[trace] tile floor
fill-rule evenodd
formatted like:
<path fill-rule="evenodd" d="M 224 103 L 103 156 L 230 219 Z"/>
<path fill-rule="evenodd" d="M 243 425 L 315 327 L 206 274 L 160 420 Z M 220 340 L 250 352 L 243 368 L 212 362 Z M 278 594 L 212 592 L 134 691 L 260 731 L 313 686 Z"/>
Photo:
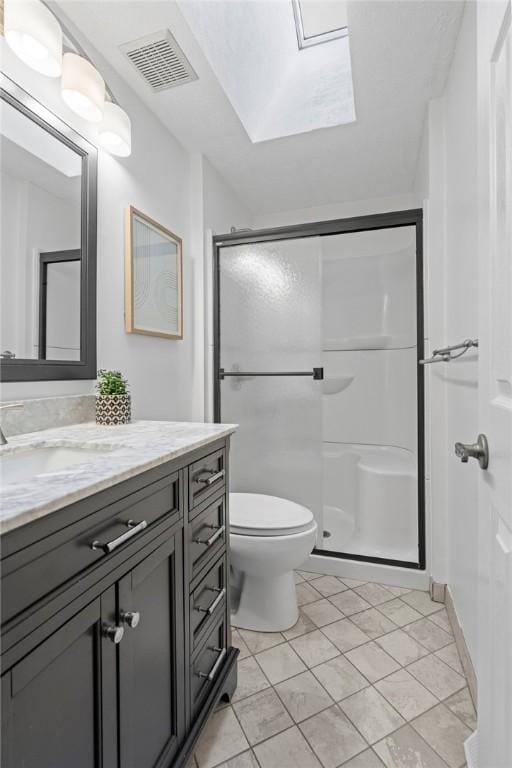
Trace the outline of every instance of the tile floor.
<path fill-rule="evenodd" d="M 296 576 L 300 615 L 297 625 L 282 633 L 262 633 L 233 630 L 233 644 L 240 649 L 238 688 L 231 704 L 219 708 L 211 718 L 197 746 L 193 768 L 429 768 L 462 768 L 465 764 L 463 742 L 476 727 L 475 714 L 444 606 L 432 602 L 427 593 L 299 571 Z"/>

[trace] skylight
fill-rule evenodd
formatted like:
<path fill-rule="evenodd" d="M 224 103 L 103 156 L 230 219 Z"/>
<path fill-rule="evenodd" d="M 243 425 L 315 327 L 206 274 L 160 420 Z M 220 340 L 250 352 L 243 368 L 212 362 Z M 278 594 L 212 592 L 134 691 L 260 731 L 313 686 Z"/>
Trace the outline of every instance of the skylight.
<path fill-rule="evenodd" d="M 300 49 L 334 40 L 346 36 L 348 32 L 347 11 L 345 0 L 314 0 L 292 0 L 292 4 L 297 35 L 298 44 Z"/>
<path fill-rule="evenodd" d="M 324 45 L 312 45 L 302 50 L 298 46 L 290 0 L 268 0 L 264 2 L 233 2 L 229 0 L 193 0 L 177 0 L 181 11 L 252 142 L 256 143 L 350 123 L 356 120 L 348 34 L 344 33 Z M 346 5 L 343 1 L 299 0 L 301 7 L 318 6 L 318 13 L 305 15 L 307 36 L 337 33 L 333 26 L 345 22 L 338 10 Z M 337 13 L 333 15 L 331 6 L 335 6 Z"/>

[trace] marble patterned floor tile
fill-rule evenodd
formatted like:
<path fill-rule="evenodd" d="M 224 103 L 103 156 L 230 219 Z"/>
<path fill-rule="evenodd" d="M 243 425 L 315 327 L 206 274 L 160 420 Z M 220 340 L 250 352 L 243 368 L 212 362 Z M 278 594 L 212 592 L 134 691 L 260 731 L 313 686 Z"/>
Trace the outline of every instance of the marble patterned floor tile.
<path fill-rule="evenodd" d="M 249 742 L 252 746 L 271 737 L 293 725 L 292 719 L 274 689 L 270 688 L 233 704 L 233 708 L 245 734 Z"/>
<path fill-rule="evenodd" d="M 423 615 L 426 616 L 436 613 L 444 608 L 443 604 L 432 600 L 428 592 L 416 590 L 402 596 L 402 600 L 409 605 L 414 608 Z"/>
<path fill-rule="evenodd" d="M 296 590 L 298 606 L 300 607 L 305 605 L 316 601 L 322 599 L 322 595 L 308 582 L 304 582 L 296 585 Z"/>
<path fill-rule="evenodd" d="M 238 663 L 238 680 L 237 687 L 232 699 L 235 702 L 261 691 L 270 687 L 270 683 L 265 676 L 261 668 L 253 656 L 244 659 Z"/>
<path fill-rule="evenodd" d="M 382 760 L 387 768 L 447 768 L 443 761 L 410 725 L 406 725 L 373 746 L 375 750 Z"/>
<path fill-rule="evenodd" d="M 341 701 L 339 705 L 370 745 L 375 743 L 405 724 L 404 720 L 374 687 L 368 687 Z"/>
<path fill-rule="evenodd" d="M 440 700 L 444 699 L 466 686 L 465 678 L 460 675 L 442 661 L 433 655 L 429 655 L 407 667 L 408 671 L 417 679 Z"/>
<path fill-rule="evenodd" d="M 329 600 L 346 616 L 348 616 L 371 608 L 371 605 L 353 590 L 348 590 L 337 595 L 330 597 Z"/>
<path fill-rule="evenodd" d="M 352 589 L 356 587 L 361 586 L 368 582 L 359 580 L 342 577 L 340 577 L 342 581 L 346 584 L 347 587 Z"/>
<path fill-rule="evenodd" d="M 369 638 L 366 634 L 349 619 L 343 619 L 332 624 L 326 626 L 322 628 L 323 634 L 343 653 L 368 642 Z"/>
<path fill-rule="evenodd" d="M 368 686 L 369 684 L 365 677 L 357 669 L 345 656 L 340 655 L 333 659 L 317 666 L 312 669 L 312 672 L 336 702 L 351 695 Z"/>
<path fill-rule="evenodd" d="M 368 749 L 343 764 L 343 768 L 385 768 L 384 765 L 373 749 Z"/>
<path fill-rule="evenodd" d="M 239 650 L 238 662 L 246 658 L 251 655 L 251 652 L 237 629 L 232 629 L 232 645 Z"/>
<path fill-rule="evenodd" d="M 408 722 L 423 713 L 438 703 L 437 699 L 405 669 L 401 669 L 376 683 L 375 687 L 394 707 L 402 716 Z"/>
<path fill-rule="evenodd" d="M 247 751 L 221 764 L 218 768 L 259 768 L 257 760 L 253 752 L 251 751 Z"/>
<path fill-rule="evenodd" d="M 355 614 L 351 616 L 351 621 L 355 623 L 370 639 L 375 639 L 396 629 L 396 625 L 375 608 L 372 608 L 360 613 Z"/>
<path fill-rule="evenodd" d="M 453 637 L 431 621 L 429 618 L 424 618 L 406 625 L 402 629 L 430 651 L 433 652 L 453 642 Z"/>
<path fill-rule="evenodd" d="M 395 597 L 400 597 L 405 594 L 406 594 L 413 590 L 407 588 L 394 586 L 384 585 Z"/>
<path fill-rule="evenodd" d="M 321 761 L 324 768 L 335 768 L 366 748 L 367 744 L 343 712 L 336 705 L 327 709 L 302 723 L 300 727 L 302 732 Z"/>
<path fill-rule="evenodd" d="M 291 640 L 290 644 L 308 667 L 312 667 L 333 658 L 339 654 L 339 650 L 320 630 L 316 630 L 300 637 Z"/>
<path fill-rule="evenodd" d="M 460 768 L 465 764 L 464 742 L 471 734 L 470 729 L 465 725 L 443 704 L 439 705 L 425 713 L 411 723 L 412 726 L 423 738 L 443 759 L 450 768 Z"/>
<path fill-rule="evenodd" d="M 372 684 L 382 678 L 399 669 L 399 664 L 373 641 L 345 653 L 346 657 Z"/>
<path fill-rule="evenodd" d="M 199 768 L 211 768 L 245 751 L 250 747 L 232 708 L 229 706 L 219 710 L 212 715 L 203 732 L 196 747 L 195 756 Z"/>
<path fill-rule="evenodd" d="M 327 597 L 347 590 L 348 588 L 341 580 L 334 576 L 324 576 L 314 580 L 314 588 L 319 591 L 324 597 Z"/>
<path fill-rule="evenodd" d="M 396 630 L 376 639 L 377 643 L 403 667 L 425 656 L 429 653 L 423 646 L 401 629 Z"/>
<path fill-rule="evenodd" d="M 304 635 L 309 632 L 314 631 L 318 628 L 316 626 L 311 620 L 301 609 L 299 612 L 299 617 L 295 625 L 281 634 L 288 640 Z"/>
<path fill-rule="evenodd" d="M 450 666 L 457 672 L 462 675 L 464 675 L 464 671 L 462 665 L 457 648 L 456 644 L 452 643 L 435 652 L 435 655 Z"/>
<path fill-rule="evenodd" d="M 247 646 L 251 654 L 255 654 L 284 642 L 284 636 L 278 632 L 259 632 L 250 630 L 240 629 L 239 634 Z"/>
<path fill-rule="evenodd" d="M 321 764 L 297 726 L 295 726 L 256 746 L 254 750 L 261 768 L 322 768 Z"/>
<path fill-rule="evenodd" d="M 262 652 L 255 657 L 269 681 L 274 685 L 306 670 L 306 667 L 300 658 L 289 644 L 286 643 Z"/>
<path fill-rule="evenodd" d="M 303 606 L 303 612 L 315 623 L 317 627 L 323 627 L 336 621 L 343 618 L 343 614 L 327 599 L 323 599 L 316 602 L 307 604 Z"/>
<path fill-rule="evenodd" d="M 394 595 L 385 587 L 374 583 L 368 583 L 360 587 L 356 587 L 354 591 L 373 606 L 375 606 L 394 599 Z"/>
<path fill-rule="evenodd" d="M 297 572 L 302 576 L 304 580 L 308 581 L 312 581 L 319 578 L 324 576 L 324 574 L 319 573 L 315 572 L 303 571 L 301 570 Z"/>
<path fill-rule="evenodd" d="M 453 631 L 449 617 L 447 612 L 445 608 L 442 608 L 442 610 L 430 616 L 430 620 L 449 634 L 453 636 Z"/>
<path fill-rule="evenodd" d="M 403 602 L 401 598 L 396 598 L 393 600 L 379 605 L 378 610 L 397 625 L 401 627 L 422 618 L 422 614 L 417 611 Z"/>
<path fill-rule="evenodd" d="M 295 584 L 298 584 L 306 580 L 304 578 L 299 572 L 295 572 L 294 574 L 294 578 Z"/>
<path fill-rule="evenodd" d="M 309 670 L 277 685 L 275 689 L 288 711 L 296 722 L 300 722 L 320 712 L 328 707 L 332 706 L 333 701 L 324 688 Z"/>
<path fill-rule="evenodd" d="M 477 718 L 472 699 L 468 688 L 467 687 L 454 694 L 444 701 L 445 706 L 447 706 L 450 711 L 459 717 L 466 726 L 472 731 L 476 730 L 477 726 Z"/>

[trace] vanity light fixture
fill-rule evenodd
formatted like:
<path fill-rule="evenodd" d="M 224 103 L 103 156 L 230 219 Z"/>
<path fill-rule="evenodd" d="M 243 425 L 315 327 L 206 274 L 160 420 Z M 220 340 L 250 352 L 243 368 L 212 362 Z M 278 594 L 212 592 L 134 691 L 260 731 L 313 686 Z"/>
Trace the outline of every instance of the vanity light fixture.
<path fill-rule="evenodd" d="M 61 27 L 52 12 L 39 0 L 5 0 L 4 13 L 4 32 L 6 41 L 15 54 L 30 67 L 42 74 L 51 77 L 59 77 L 62 70 L 62 57 L 63 39 Z"/>
<path fill-rule="evenodd" d="M 96 68 L 85 58 L 73 52 L 66 52 L 63 57 L 62 66 L 61 96 L 71 110 L 83 118 L 94 123 L 100 122 L 104 114 L 105 100 L 105 82 Z"/>
<path fill-rule="evenodd" d="M 128 157 L 131 153 L 131 122 L 129 117 L 125 111 L 118 105 L 110 101 L 105 101 L 103 118 L 98 128 L 99 140 L 103 148 L 111 154 L 122 157 Z"/>

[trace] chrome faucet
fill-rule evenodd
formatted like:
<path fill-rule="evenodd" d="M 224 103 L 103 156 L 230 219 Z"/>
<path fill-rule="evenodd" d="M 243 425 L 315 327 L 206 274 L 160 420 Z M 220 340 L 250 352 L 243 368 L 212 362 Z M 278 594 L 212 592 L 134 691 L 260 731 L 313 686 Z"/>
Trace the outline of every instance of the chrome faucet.
<path fill-rule="evenodd" d="M 0 404 L 0 410 L 19 409 L 24 407 L 23 403 L 16 402 L 14 403 L 10 403 Z M 8 442 L 0 425 L 0 445 L 4 445 Z"/>

